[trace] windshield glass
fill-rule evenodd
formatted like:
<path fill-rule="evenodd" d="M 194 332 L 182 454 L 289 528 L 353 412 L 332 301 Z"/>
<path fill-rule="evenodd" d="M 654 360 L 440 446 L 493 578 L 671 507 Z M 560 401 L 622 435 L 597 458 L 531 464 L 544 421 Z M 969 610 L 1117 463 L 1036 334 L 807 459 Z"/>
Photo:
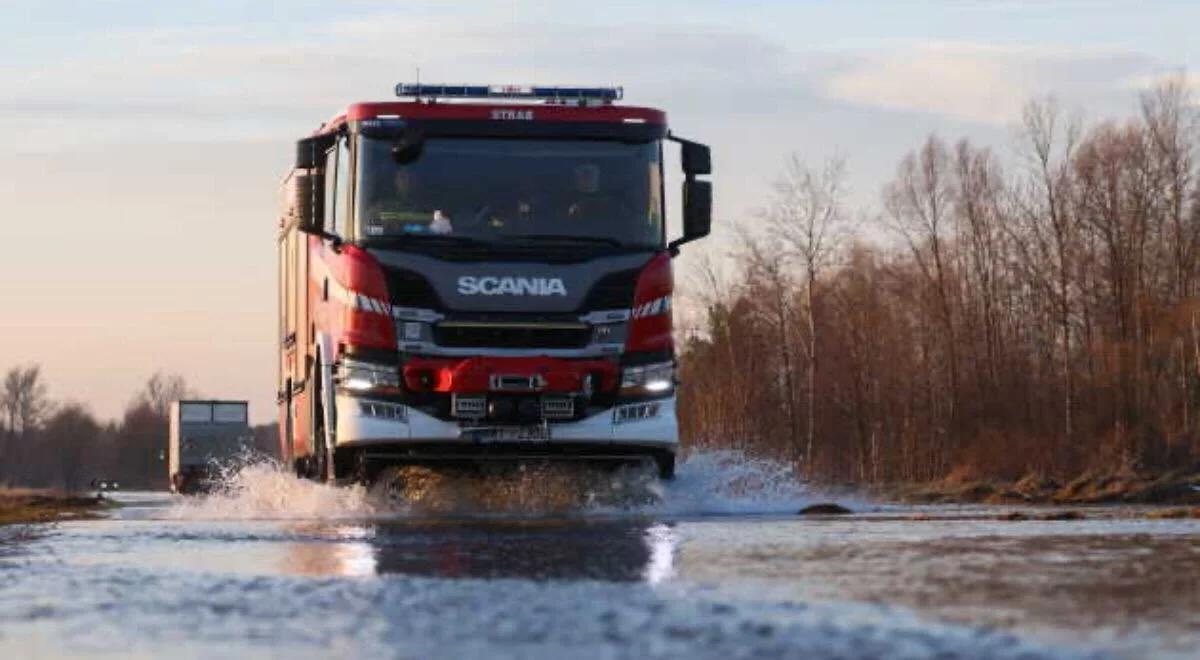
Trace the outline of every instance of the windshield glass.
<path fill-rule="evenodd" d="M 360 235 L 365 239 L 405 236 L 456 236 L 487 241 L 560 240 L 654 248 L 661 245 L 664 231 L 659 143 L 630 144 L 613 141 L 475 138 L 431 138 L 425 141 L 418 158 L 402 165 L 394 156 L 392 139 L 366 138 L 361 140 L 357 211 Z"/>

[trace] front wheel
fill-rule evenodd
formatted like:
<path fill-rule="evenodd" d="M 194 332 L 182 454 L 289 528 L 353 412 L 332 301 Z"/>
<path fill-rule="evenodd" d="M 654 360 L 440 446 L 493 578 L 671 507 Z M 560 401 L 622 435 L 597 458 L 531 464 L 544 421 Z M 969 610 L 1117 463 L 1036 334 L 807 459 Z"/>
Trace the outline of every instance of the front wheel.
<path fill-rule="evenodd" d="M 674 453 L 663 453 L 655 456 L 655 461 L 660 479 L 667 480 L 673 480 L 675 476 L 675 470 L 676 458 Z"/>
<path fill-rule="evenodd" d="M 322 482 L 331 480 L 330 469 L 330 453 L 327 441 L 324 392 L 319 367 L 314 365 L 312 376 L 310 380 L 313 386 L 312 391 L 312 414 L 311 421 L 313 453 L 309 460 L 310 478 Z"/>

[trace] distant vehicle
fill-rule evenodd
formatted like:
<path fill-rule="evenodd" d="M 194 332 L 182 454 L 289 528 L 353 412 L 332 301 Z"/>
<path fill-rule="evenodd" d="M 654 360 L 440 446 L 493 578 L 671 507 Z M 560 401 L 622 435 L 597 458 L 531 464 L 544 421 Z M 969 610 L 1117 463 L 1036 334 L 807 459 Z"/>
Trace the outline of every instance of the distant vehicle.
<path fill-rule="evenodd" d="M 674 475 L 678 430 L 675 412 L 676 369 L 672 330 L 672 260 L 681 245 L 709 234 L 711 209 L 710 148 L 670 133 L 662 110 L 619 105 L 622 88 L 400 84 L 395 91 L 402 101 L 354 104 L 299 142 L 294 167 L 285 179 L 279 239 L 279 373 L 280 455 L 302 475 L 321 480 L 371 480 L 381 468 L 412 463 L 475 464 L 490 461 L 560 460 L 650 464 L 666 479 Z M 680 144 L 683 175 L 682 236 L 668 241 L 662 155 L 667 140 Z"/>
<path fill-rule="evenodd" d="M 220 468 L 249 453 L 254 447 L 254 438 L 248 422 L 248 405 L 246 401 L 187 400 L 172 402 L 170 413 L 170 432 L 168 446 L 168 474 L 171 491 L 184 494 L 207 492 L 213 487 Z"/>

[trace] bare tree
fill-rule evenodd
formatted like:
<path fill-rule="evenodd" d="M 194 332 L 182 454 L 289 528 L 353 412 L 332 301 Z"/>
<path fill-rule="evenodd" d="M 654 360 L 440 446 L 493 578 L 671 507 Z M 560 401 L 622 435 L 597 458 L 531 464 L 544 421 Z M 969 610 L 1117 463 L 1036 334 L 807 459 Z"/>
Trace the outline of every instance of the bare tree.
<path fill-rule="evenodd" d="M 764 213 L 771 236 L 784 246 L 786 254 L 797 261 L 805 276 L 806 362 L 807 397 L 804 462 L 811 470 L 816 434 L 819 325 L 818 319 L 817 290 L 820 277 L 834 255 L 845 228 L 844 210 L 845 162 L 840 156 L 827 160 L 820 170 L 810 169 L 797 154 L 792 154 L 785 165 L 784 174 L 774 183 L 774 197 Z"/>
<path fill-rule="evenodd" d="M 5 374 L 3 390 L 0 394 L 0 408 L 7 420 L 7 426 L 10 436 L 19 436 L 34 430 L 50 409 L 50 403 L 47 394 L 47 389 L 42 379 L 40 365 L 29 365 L 24 367 L 13 367 Z"/>
<path fill-rule="evenodd" d="M 933 324 L 941 335 L 937 337 L 932 329 L 920 332 L 922 361 L 926 363 L 925 392 L 934 426 L 930 434 L 939 446 L 950 440 L 957 440 L 959 409 L 959 357 L 956 309 L 958 294 L 956 290 L 957 280 L 953 276 L 950 234 L 952 230 L 953 177 L 949 153 L 944 141 L 932 134 L 919 150 L 908 154 L 900 163 L 895 179 L 885 188 L 884 202 L 887 213 L 886 222 L 904 241 L 924 281 L 924 288 L 932 293 Z M 936 364 L 944 360 L 939 354 L 939 346 L 944 348 L 947 380 L 945 387 L 935 386 Z"/>
<path fill-rule="evenodd" d="M 170 405 L 173 401 L 197 397 L 195 391 L 190 388 L 183 377 L 177 374 L 160 372 L 151 375 L 133 405 L 143 404 L 155 414 L 165 419 L 169 413 Z"/>
<path fill-rule="evenodd" d="M 1164 242 L 1170 251 L 1164 257 L 1170 259 L 1172 269 L 1170 285 L 1174 288 L 1173 294 L 1181 297 L 1192 295 L 1198 255 L 1200 251 L 1200 227 L 1193 223 L 1187 213 L 1188 197 L 1192 190 L 1195 177 L 1194 146 L 1198 138 L 1198 116 L 1193 104 L 1194 100 L 1183 77 L 1177 75 L 1141 95 L 1141 117 L 1148 138 L 1152 157 L 1151 172 L 1162 194 L 1155 196 L 1165 220 L 1164 225 L 1168 233 Z"/>
<path fill-rule="evenodd" d="M 799 435 L 799 418 L 795 396 L 796 390 L 792 335 L 793 321 L 795 315 L 794 280 L 789 267 L 789 256 L 780 244 L 767 237 L 742 229 L 740 233 L 748 285 L 753 294 L 750 299 L 757 303 L 752 307 L 767 323 L 778 361 L 772 380 L 786 415 L 788 434 L 785 444 L 790 446 Z"/>
<path fill-rule="evenodd" d="M 1064 439 L 1069 443 L 1074 434 L 1075 379 L 1072 361 L 1072 270 L 1079 243 L 1079 218 L 1072 210 L 1073 182 L 1071 168 L 1081 130 L 1079 120 L 1065 118 L 1053 98 L 1028 103 L 1024 110 L 1022 127 L 1029 167 L 1031 189 L 1038 193 L 1029 196 L 1025 211 L 1025 229 L 1020 242 L 1029 247 L 1024 252 L 1034 271 L 1041 273 L 1054 302 L 1060 336 L 1060 368 L 1063 380 L 1062 425 Z"/>
<path fill-rule="evenodd" d="M 1150 172 L 1160 193 L 1155 198 L 1161 218 L 1156 224 L 1162 233 L 1156 242 L 1162 248 L 1153 258 L 1173 265 L 1164 286 L 1166 297 L 1182 300 L 1192 299 L 1196 293 L 1197 260 L 1200 255 L 1200 225 L 1190 198 L 1194 196 L 1196 175 L 1194 159 L 1195 146 L 1200 135 L 1197 112 L 1185 77 L 1179 74 L 1141 95 L 1141 116 L 1150 147 Z M 1194 437 L 1193 403 L 1189 394 L 1196 385 L 1200 367 L 1200 354 L 1194 350 L 1200 346 L 1200 308 L 1189 304 L 1184 312 L 1186 332 L 1176 333 L 1174 357 L 1170 362 L 1182 401 L 1182 438 Z"/>

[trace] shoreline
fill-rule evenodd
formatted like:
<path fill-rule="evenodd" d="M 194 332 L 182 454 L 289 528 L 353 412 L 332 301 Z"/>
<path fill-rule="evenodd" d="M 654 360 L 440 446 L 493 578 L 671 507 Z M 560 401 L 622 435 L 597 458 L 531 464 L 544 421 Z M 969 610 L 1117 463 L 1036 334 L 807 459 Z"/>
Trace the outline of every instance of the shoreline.
<path fill-rule="evenodd" d="M 1101 473 L 1085 474 L 1069 481 L 1061 481 L 1048 477 L 1030 474 L 1016 480 L 947 478 L 937 481 L 921 483 L 894 483 L 868 487 L 868 492 L 875 498 L 912 504 L 1067 505 L 1144 504 L 1200 507 L 1200 471 L 1188 470 L 1157 474 Z"/>
<path fill-rule="evenodd" d="M 20 489 L 0 489 L 0 526 L 19 524 L 30 524 L 47 523 L 62 520 L 75 520 L 93 518 L 97 511 L 110 505 L 109 501 L 97 495 L 71 494 L 48 490 Z"/>

